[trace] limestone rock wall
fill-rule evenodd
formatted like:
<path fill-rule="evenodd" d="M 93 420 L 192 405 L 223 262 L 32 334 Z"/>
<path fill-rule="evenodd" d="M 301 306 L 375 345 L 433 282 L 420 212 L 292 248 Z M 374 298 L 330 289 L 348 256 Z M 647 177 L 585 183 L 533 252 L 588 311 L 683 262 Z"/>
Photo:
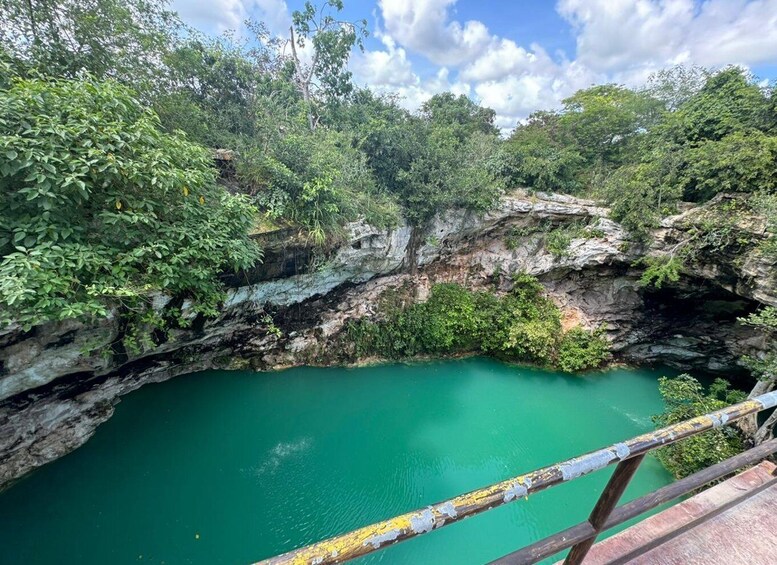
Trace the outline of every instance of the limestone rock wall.
<path fill-rule="evenodd" d="M 471 288 L 509 287 L 509 273 L 522 271 L 537 276 L 565 313 L 565 322 L 592 327 L 604 326 L 615 350 L 626 360 L 659 362 L 723 372 L 735 370 L 737 356 L 764 346 L 753 332 L 735 323 L 736 316 L 756 303 L 777 304 L 773 268 L 754 254 L 732 268 L 726 257 L 690 274 L 673 296 L 645 292 L 638 282 L 640 270 L 632 265 L 647 251 L 629 244 L 622 227 L 607 218 L 609 211 L 593 202 L 567 197 L 517 194 L 503 198 L 498 207 L 487 214 L 453 211 L 436 218 L 426 231 L 416 233 L 407 225 L 384 231 L 358 221 L 348 226 L 345 241 L 321 254 L 300 243 L 275 242 L 266 265 L 227 280 L 231 287 L 221 315 L 212 321 L 194 317 L 191 329 L 177 330 L 151 350 L 136 354 L 105 348 L 119 339 L 122 325 L 116 315 L 90 325 L 71 321 L 24 330 L 12 327 L 0 334 L 0 487 L 83 444 L 112 413 L 118 398 L 144 384 L 207 368 L 250 368 L 265 370 L 304 364 L 325 364 L 339 361 L 332 344 L 348 320 L 374 315 L 377 298 L 389 288 L 410 287 L 419 301 L 424 299 L 435 282 L 457 282 Z M 548 252 L 544 243 L 548 229 L 583 220 L 595 228 L 593 237 L 573 239 L 566 254 L 560 257 Z M 649 254 L 666 253 L 688 234 L 687 215 L 666 220 Z M 154 306 L 163 310 L 171 299 L 158 295 Z M 684 297 L 699 307 L 675 308 Z M 704 309 L 708 302 L 723 303 L 719 309 Z"/>

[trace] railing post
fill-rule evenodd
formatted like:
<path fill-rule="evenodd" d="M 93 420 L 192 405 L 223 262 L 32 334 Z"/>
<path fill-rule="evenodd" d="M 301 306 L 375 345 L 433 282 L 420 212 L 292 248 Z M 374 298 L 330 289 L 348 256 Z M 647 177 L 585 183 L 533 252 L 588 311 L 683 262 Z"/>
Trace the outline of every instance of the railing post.
<path fill-rule="evenodd" d="M 620 462 L 604 489 L 589 517 L 589 522 L 594 529 L 595 534 L 589 538 L 573 546 L 564 562 L 564 565 L 580 565 L 590 549 L 595 542 L 598 535 L 602 530 L 607 520 L 617 504 L 645 456 L 644 454 Z"/>

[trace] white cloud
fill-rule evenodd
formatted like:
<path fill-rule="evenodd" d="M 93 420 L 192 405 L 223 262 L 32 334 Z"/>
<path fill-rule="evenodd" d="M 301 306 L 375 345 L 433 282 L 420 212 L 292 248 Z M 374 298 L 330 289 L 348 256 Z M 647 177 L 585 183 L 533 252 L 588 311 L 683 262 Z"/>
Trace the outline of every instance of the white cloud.
<path fill-rule="evenodd" d="M 411 85 L 419 81 L 418 76 L 413 73 L 411 63 L 407 57 L 405 49 L 397 46 L 395 41 L 390 37 L 377 31 L 376 36 L 381 41 L 387 50 L 365 51 L 364 53 L 356 52 L 351 61 L 351 67 L 359 78 L 367 84 L 385 87 L 397 87 Z"/>
<path fill-rule="evenodd" d="M 733 63 L 751 65 L 763 62 L 777 61 L 777 0 L 767 0 L 748 2 L 732 0 L 715 0 L 704 4 L 694 26 L 690 32 L 691 58 L 701 64 L 717 66 Z"/>
<path fill-rule="evenodd" d="M 558 5 L 558 12 L 571 23 L 578 32 L 577 41 L 578 60 L 598 71 L 621 71 L 638 64 L 658 59 L 665 60 L 677 55 L 681 58 L 686 57 L 681 51 L 686 25 L 694 19 L 694 0 L 667 0 L 659 2 L 652 0 L 636 0 L 631 2 L 600 0 L 561 0 Z"/>
<path fill-rule="evenodd" d="M 228 30 L 241 30 L 244 22 L 248 17 L 265 22 L 272 32 L 284 34 L 291 20 L 285 0 L 173 0 L 171 6 L 179 14 L 184 21 L 204 31 L 212 31 L 219 33 Z"/>
<path fill-rule="evenodd" d="M 480 55 L 462 69 L 461 74 L 466 80 L 473 80 L 477 81 L 492 80 L 507 76 L 530 71 L 538 66 L 553 67 L 554 64 L 545 51 L 538 45 L 531 45 L 531 52 L 519 46 L 512 40 L 501 38 L 493 38 L 488 48 Z"/>
<path fill-rule="evenodd" d="M 556 10 L 571 25 L 576 37 L 576 55 L 571 60 L 562 54 L 549 55 L 541 44 L 521 45 L 519 38 L 500 37 L 492 33 L 484 23 L 476 20 L 456 21 L 455 12 L 456 0 L 377 0 L 379 16 L 374 35 L 382 44 L 380 48 L 354 53 L 350 64 L 357 82 L 381 93 L 398 93 L 407 109 L 415 110 L 431 95 L 448 90 L 468 95 L 497 111 L 497 123 L 502 129 L 510 128 L 536 110 L 557 107 L 562 99 L 593 84 L 609 81 L 635 86 L 642 84 L 651 72 L 673 64 L 688 63 L 717 67 L 729 64 L 750 65 L 777 60 L 777 0 L 558 0 Z M 264 20 L 273 32 L 285 35 L 290 21 L 289 10 L 284 0 L 174 0 L 173 5 L 187 22 L 208 30 L 239 29 L 245 17 Z M 420 56 L 431 64 L 418 65 Z"/>
<path fill-rule="evenodd" d="M 487 28 L 482 22 L 474 20 L 461 23 L 448 21 L 448 8 L 454 4 L 457 0 L 378 0 L 386 32 L 406 47 L 427 57 L 430 61 L 442 65 L 457 65 L 471 60 L 484 50 L 490 43 L 491 37 Z"/>
<path fill-rule="evenodd" d="M 728 64 L 750 64 L 777 59 L 777 0 L 707 0 L 698 4 L 691 0 L 634 0 L 629 2 L 613 0 L 561 0 L 558 5 L 558 12 L 571 23 L 578 33 L 577 40 L 578 60 L 596 70 L 613 73 L 637 70 L 644 67 L 655 68 L 678 63 L 692 63 L 710 66 L 720 66 Z"/>
<path fill-rule="evenodd" d="M 404 82 L 395 80 L 393 86 L 405 97 L 407 106 L 415 110 L 428 96 L 447 89 L 473 96 L 481 103 L 497 111 L 497 126 L 505 129 L 510 128 L 534 110 L 556 106 L 560 100 L 597 79 L 592 71 L 565 60 L 555 61 L 539 44 L 532 44 L 528 48 L 518 45 L 514 40 L 493 35 L 483 23 L 478 21 L 459 22 L 450 19 L 449 12 L 456 0 L 379 0 L 384 31 L 380 32 L 388 48 L 381 57 L 370 55 L 376 63 L 391 59 L 391 55 L 401 52 L 402 60 L 392 59 L 396 69 L 390 73 L 395 77 L 405 76 L 409 79 Z M 423 80 L 406 66 L 407 56 L 402 47 L 435 63 L 445 65 L 445 73 Z M 357 74 L 376 87 L 363 66 Z M 376 85 L 379 91 L 387 91 L 385 80 Z M 377 70 L 386 71 L 384 67 L 377 65 Z M 386 43 L 385 37 L 390 37 L 390 44 Z"/>
<path fill-rule="evenodd" d="M 498 126 L 506 129 L 536 110 L 557 107 L 562 99 L 593 84 L 610 81 L 635 86 L 642 84 L 652 72 L 664 67 L 683 63 L 719 67 L 728 64 L 750 65 L 766 61 L 777 61 L 777 0 L 585 0 L 559 0 L 556 11 L 572 25 L 576 34 L 577 52 L 575 60 L 568 60 L 562 55 L 552 57 L 539 45 L 522 46 L 513 39 L 496 36 L 480 21 L 458 22 L 452 16 L 456 0 L 378 0 L 385 32 L 392 42 L 386 58 L 401 52 L 401 71 L 398 65 L 392 75 L 398 90 L 410 93 L 408 100 L 419 99 L 425 93 L 435 93 L 436 89 L 454 85 L 472 94 L 479 102 L 496 110 Z M 445 81 L 438 76 L 425 80 L 413 72 L 404 48 L 446 68 Z M 389 82 L 382 80 L 379 88 L 384 88 Z"/>

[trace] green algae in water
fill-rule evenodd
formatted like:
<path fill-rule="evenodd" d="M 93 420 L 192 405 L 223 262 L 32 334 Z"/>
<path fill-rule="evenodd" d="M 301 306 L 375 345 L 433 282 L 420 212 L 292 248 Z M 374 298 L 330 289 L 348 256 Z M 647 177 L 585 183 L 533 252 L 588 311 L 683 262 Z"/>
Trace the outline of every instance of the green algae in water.
<path fill-rule="evenodd" d="M 668 371 L 620 369 L 578 377 L 475 358 L 408 365 L 388 365 L 354 369 L 299 368 L 277 373 L 203 372 L 148 386 L 123 398 L 114 415 L 83 448 L 37 471 L 0 495 L 0 562 L 12 564 L 249 563 L 477 488 L 651 430 L 650 416 L 663 409 L 655 378 Z M 358 563 L 483 563 L 585 519 L 610 474 L 611 468 L 491 511 L 364 558 Z M 655 459 L 647 457 L 623 499 L 632 499 L 671 482 L 671 478 Z"/>

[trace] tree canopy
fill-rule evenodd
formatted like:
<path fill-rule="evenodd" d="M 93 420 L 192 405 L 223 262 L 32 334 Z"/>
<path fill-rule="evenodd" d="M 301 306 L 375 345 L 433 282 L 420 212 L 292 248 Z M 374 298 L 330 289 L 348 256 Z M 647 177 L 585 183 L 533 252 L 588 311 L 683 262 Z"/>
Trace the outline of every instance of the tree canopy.
<path fill-rule="evenodd" d="M 208 151 L 179 136 L 161 132 L 157 116 L 141 104 L 126 88 L 111 81 L 15 78 L 0 97 L 0 229 L 0 295 L 3 305 L 0 324 L 15 322 L 28 326 L 51 320 L 106 315 L 111 306 L 122 305 L 132 311 L 148 300 L 148 290 L 159 289 L 195 300 L 202 309 L 212 309 L 221 297 L 218 276 L 224 268 L 248 268 L 260 259 L 260 251 L 246 236 L 256 213 L 245 196 L 232 196 L 217 186 Z"/>

